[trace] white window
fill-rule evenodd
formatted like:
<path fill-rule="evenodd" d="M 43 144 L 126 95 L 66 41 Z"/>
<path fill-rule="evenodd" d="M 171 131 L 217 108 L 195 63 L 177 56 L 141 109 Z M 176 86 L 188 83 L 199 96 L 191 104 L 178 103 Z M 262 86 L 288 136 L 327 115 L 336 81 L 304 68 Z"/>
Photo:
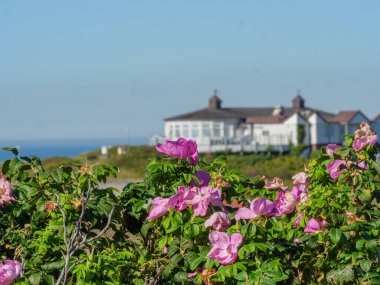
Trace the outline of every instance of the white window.
<path fill-rule="evenodd" d="M 173 137 L 173 125 L 169 125 L 169 136 L 170 138 Z"/>
<path fill-rule="evenodd" d="M 192 133 L 191 137 L 194 138 L 198 138 L 199 136 L 199 126 L 197 124 L 193 124 L 195 125 L 192 125 Z"/>
<path fill-rule="evenodd" d="M 213 137 L 221 137 L 221 132 L 220 123 L 214 123 L 213 126 Z"/>
<path fill-rule="evenodd" d="M 202 123 L 202 136 L 205 137 L 210 137 L 210 125 L 208 123 L 204 123 L 203 125 Z"/>
<path fill-rule="evenodd" d="M 183 130 L 182 134 L 184 138 L 188 138 L 189 136 L 189 126 L 190 125 L 186 124 L 184 125 L 183 126 Z"/>
<path fill-rule="evenodd" d="M 175 137 L 179 138 L 180 136 L 180 125 L 175 125 Z"/>

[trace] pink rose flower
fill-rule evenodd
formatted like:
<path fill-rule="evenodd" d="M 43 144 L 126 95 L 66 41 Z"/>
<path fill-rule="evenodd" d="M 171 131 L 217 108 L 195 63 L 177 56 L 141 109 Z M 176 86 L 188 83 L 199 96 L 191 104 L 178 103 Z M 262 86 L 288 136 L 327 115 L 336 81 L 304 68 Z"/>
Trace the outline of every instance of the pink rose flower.
<path fill-rule="evenodd" d="M 211 177 L 209 173 L 205 171 L 200 170 L 195 172 L 195 176 L 199 179 L 199 185 L 195 180 L 191 180 L 190 185 L 190 187 L 201 187 L 208 186 L 209 183 L 211 179 Z"/>
<path fill-rule="evenodd" d="M 341 148 L 342 147 L 336 144 L 329 144 L 326 146 L 326 150 L 327 156 L 328 154 L 331 158 L 333 154 L 335 149 Z"/>
<path fill-rule="evenodd" d="M 185 200 L 184 199 L 185 195 L 189 190 L 189 189 L 183 186 L 179 186 L 178 189 L 178 193 L 168 198 L 157 197 L 153 199 L 152 204 L 153 206 L 147 218 L 146 219 L 148 220 L 158 218 L 163 216 L 170 210 L 175 208 L 175 209 L 179 211 L 183 211 L 188 206 Z"/>
<path fill-rule="evenodd" d="M 223 265 L 233 264 L 236 260 L 238 255 L 238 247 L 242 244 L 243 238 L 240 233 L 233 233 L 230 237 L 227 233 L 215 231 L 211 231 L 209 235 L 209 239 L 212 244 L 212 250 L 208 253 L 207 257 L 214 259 L 218 261 Z"/>
<path fill-rule="evenodd" d="M 227 214 L 223 212 L 214 212 L 205 222 L 205 224 L 206 228 L 212 226 L 214 230 L 219 231 L 226 231 L 229 227 L 231 224 L 230 218 L 229 218 L 228 214 Z"/>
<path fill-rule="evenodd" d="M 156 197 L 152 202 L 153 207 L 152 208 L 149 213 L 148 217 L 145 219 L 149 220 L 161 217 L 165 215 L 169 210 L 173 209 L 176 205 L 178 200 L 178 197 L 179 196 L 175 195 L 169 198 Z"/>
<path fill-rule="evenodd" d="M 158 151 L 172 157 L 176 158 L 185 159 L 189 159 L 189 161 L 192 166 L 196 166 L 198 162 L 198 158 L 197 145 L 195 141 L 190 139 L 191 140 L 187 140 L 183 138 L 179 138 L 177 141 L 173 141 L 167 140 L 162 144 L 157 144 L 156 149 Z"/>
<path fill-rule="evenodd" d="M 294 223 L 293 221 L 294 228 L 298 228 L 299 224 L 300 221 L 303 215 L 301 214 L 303 213 L 298 213 L 298 214 L 294 220 Z"/>
<path fill-rule="evenodd" d="M 367 169 L 370 167 L 368 165 L 365 161 L 361 161 L 354 164 L 363 169 Z"/>
<path fill-rule="evenodd" d="M 273 210 L 271 214 L 272 215 L 276 216 L 280 216 L 284 214 L 288 214 L 293 212 L 294 211 L 297 204 L 297 197 L 293 194 L 292 193 L 287 191 L 288 192 L 279 192 L 277 199 L 274 203 L 273 206 Z"/>
<path fill-rule="evenodd" d="M 293 186 L 292 190 L 292 194 L 296 197 L 298 203 L 299 202 L 301 204 L 305 202 L 306 202 L 308 193 L 305 188 L 305 187 L 301 185 L 302 186 Z"/>
<path fill-rule="evenodd" d="M 354 136 L 354 141 L 352 145 L 353 150 L 358 151 L 362 150 L 364 148 L 368 145 L 373 146 L 377 141 L 377 136 L 376 132 L 366 123 L 364 122 L 360 124 L 360 129 L 356 130 Z"/>
<path fill-rule="evenodd" d="M 332 163 L 328 163 L 327 165 L 327 169 L 332 179 L 337 180 L 342 173 L 346 171 L 347 171 L 347 163 L 344 161 L 339 159 L 337 160 L 336 160 Z"/>
<path fill-rule="evenodd" d="M 310 218 L 308 222 L 306 227 L 304 228 L 304 232 L 309 233 L 314 233 L 320 231 L 327 232 L 328 230 L 324 228 L 323 227 L 326 222 L 325 220 L 319 221 L 313 218 Z"/>
<path fill-rule="evenodd" d="M 177 200 L 176 207 L 175 205 L 176 210 L 181 211 L 182 211 L 187 208 L 187 205 L 185 200 L 184 199 L 185 194 L 188 190 L 189 192 L 189 188 L 187 188 L 183 186 L 179 186 L 178 189 Z"/>
<path fill-rule="evenodd" d="M 3 285 L 9 285 L 17 276 L 21 274 L 22 270 L 22 266 L 21 265 L 18 261 L 14 260 L 6 260 L 1 264 L 0 265 L 0 284 Z"/>
<path fill-rule="evenodd" d="M 13 201 L 13 202 L 17 201 L 11 194 L 11 186 L 10 182 L 5 179 L 2 173 L 0 173 L 0 207 L 4 207 L 5 204 Z"/>
<path fill-rule="evenodd" d="M 207 186 L 203 187 L 194 187 L 189 189 L 184 195 L 184 200 L 187 205 L 191 205 L 193 208 L 195 216 L 205 216 L 210 202 L 214 206 L 224 207 L 222 200 L 222 192 L 218 188 L 214 188 L 211 186 Z"/>
<path fill-rule="evenodd" d="M 250 207 L 249 209 L 244 207 L 238 209 L 238 210 L 235 215 L 235 219 L 237 220 L 244 219 L 249 219 L 254 218 L 261 215 L 270 215 L 273 209 L 273 202 L 264 198 L 256 198 L 251 202 Z"/>
<path fill-rule="evenodd" d="M 306 189 L 310 183 L 310 179 L 308 175 L 304 172 L 299 172 L 301 173 L 298 173 L 293 176 L 292 175 L 293 185 L 294 186 L 298 187 L 301 191 L 306 191 Z"/>
<path fill-rule="evenodd" d="M 286 185 L 285 187 L 283 180 L 277 177 L 276 177 L 272 180 L 266 179 L 264 188 L 270 190 L 275 190 L 279 189 L 283 191 L 287 191 L 288 189 Z"/>

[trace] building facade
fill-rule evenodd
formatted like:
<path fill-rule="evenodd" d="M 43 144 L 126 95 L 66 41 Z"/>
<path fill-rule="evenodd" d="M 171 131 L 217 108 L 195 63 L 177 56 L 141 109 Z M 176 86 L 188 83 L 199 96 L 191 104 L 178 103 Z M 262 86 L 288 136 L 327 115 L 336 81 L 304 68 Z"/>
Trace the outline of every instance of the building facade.
<path fill-rule="evenodd" d="M 330 143 L 342 144 L 344 134 L 353 133 L 358 127 L 361 122 L 367 122 L 376 129 L 380 130 L 380 114 L 371 121 L 360 110 L 350 111 L 342 111 L 337 114 L 322 111 L 307 107 L 303 98 L 298 94 L 292 101 L 292 107 L 277 106 L 265 108 L 228 108 L 222 107 L 222 102 L 216 92 L 209 100 L 208 107 L 188 113 L 165 119 L 165 138 L 174 140 L 181 137 L 194 139 L 197 143 L 199 152 L 229 151 L 234 152 L 261 152 L 270 149 L 274 151 L 283 152 L 289 151 L 290 145 L 296 145 L 303 144 L 315 149 Z"/>

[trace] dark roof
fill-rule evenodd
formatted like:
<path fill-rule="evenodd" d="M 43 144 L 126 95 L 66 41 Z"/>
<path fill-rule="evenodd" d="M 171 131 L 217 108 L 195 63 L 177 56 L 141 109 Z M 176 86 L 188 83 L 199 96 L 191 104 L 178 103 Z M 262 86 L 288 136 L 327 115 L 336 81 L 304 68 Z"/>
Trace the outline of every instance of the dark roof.
<path fill-rule="evenodd" d="M 203 109 L 177 116 L 166 118 L 165 121 L 182 120 L 203 120 L 216 119 L 214 120 L 221 119 L 244 119 L 244 116 L 237 116 L 236 114 L 226 111 L 226 109 L 213 109 L 211 110 L 207 108 Z"/>
<path fill-rule="evenodd" d="M 352 120 L 357 114 L 362 113 L 358 110 L 354 110 L 352 111 L 342 111 L 337 114 L 337 115 L 329 117 L 327 119 L 328 122 L 337 123 L 348 122 Z"/>
<path fill-rule="evenodd" d="M 264 107 L 262 108 L 230 108 L 212 109 L 206 108 L 192 112 L 177 116 L 170 117 L 165 119 L 165 121 L 182 120 L 196 120 L 219 119 L 240 119 L 244 120 L 248 117 L 259 116 L 263 117 L 264 116 L 268 116 L 272 117 L 272 112 L 273 114 L 274 107 Z M 289 116 L 293 114 L 296 110 L 292 108 L 284 108 L 285 116 Z"/>
<path fill-rule="evenodd" d="M 371 119 L 372 122 L 376 122 L 380 117 L 380 112 L 378 115 Z"/>
<path fill-rule="evenodd" d="M 336 114 L 306 107 L 301 109 L 289 107 L 282 108 L 284 112 L 282 116 L 273 116 L 274 107 L 258 107 L 254 108 L 226 108 L 214 109 L 206 108 L 191 112 L 176 116 L 165 118 L 165 121 L 188 120 L 216 120 L 235 119 L 257 124 L 262 123 L 279 123 L 284 121 L 295 113 L 298 113 L 306 118 L 315 113 L 316 113 L 323 119 L 328 122 L 335 123 L 349 122 L 351 120 L 359 113 L 365 117 L 359 110 L 351 111 L 341 111 L 340 113 Z M 380 117 L 380 113 L 376 118 Z"/>

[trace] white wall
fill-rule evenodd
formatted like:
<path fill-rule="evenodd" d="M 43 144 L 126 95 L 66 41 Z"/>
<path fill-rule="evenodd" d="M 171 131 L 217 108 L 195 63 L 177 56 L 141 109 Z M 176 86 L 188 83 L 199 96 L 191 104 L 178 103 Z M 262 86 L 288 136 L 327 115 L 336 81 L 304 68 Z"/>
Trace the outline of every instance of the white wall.
<path fill-rule="evenodd" d="M 165 122 L 165 138 L 172 139 L 177 139 L 181 137 L 194 139 L 202 149 L 211 149 L 210 146 L 239 145 L 250 145 L 257 149 L 257 145 L 264 146 L 286 146 L 291 142 L 296 145 L 297 143 L 297 133 L 299 124 L 304 125 L 305 133 L 304 144 L 309 145 L 325 145 L 331 143 L 342 143 L 342 137 L 346 131 L 351 134 L 356 130 L 361 122 L 368 120 L 360 113 L 355 116 L 347 126 L 339 123 L 328 123 L 316 113 L 312 114 L 306 122 L 303 117 L 296 113 L 291 116 L 284 123 L 268 124 L 245 124 L 236 119 L 235 120 L 181 121 L 171 121 Z M 372 124 L 377 131 L 380 132 L 380 117 L 376 122 Z"/>
<path fill-rule="evenodd" d="M 315 113 L 309 117 L 310 128 L 311 140 L 311 145 L 322 145 L 320 144 L 326 145 L 330 143 L 342 143 L 342 137 L 344 133 L 344 126 L 338 123 L 328 123 L 323 119 L 316 113 Z"/>

